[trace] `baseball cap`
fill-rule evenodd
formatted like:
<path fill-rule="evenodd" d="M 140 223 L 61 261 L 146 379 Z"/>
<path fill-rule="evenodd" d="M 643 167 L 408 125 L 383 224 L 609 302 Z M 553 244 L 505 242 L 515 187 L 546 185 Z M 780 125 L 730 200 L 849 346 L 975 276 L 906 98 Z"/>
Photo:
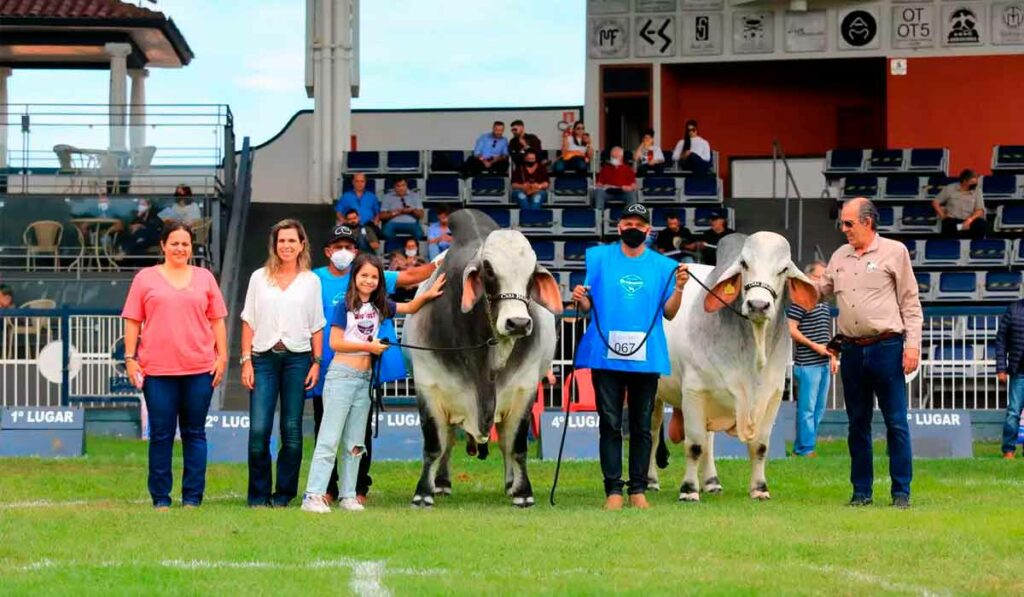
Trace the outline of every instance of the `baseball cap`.
<path fill-rule="evenodd" d="M 327 245 L 333 244 L 341 240 L 348 240 L 356 244 L 356 237 L 353 231 L 349 226 L 342 224 L 334 226 L 328 235 L 328 238 L 326 242 Z"/>
<path fill-rule="evenodd" d="M 718 219 L 727 219 L 727 213 L 723 210 L 713 210 L 709 216 L 709 220 Z"/>
<path fill-rule="evenodd" d="M 650 224 L 650 212 L 646 207 L 639 203 L 635 203 L 626 207 L 623 211 L 621 215 L 622 218 L 629 217 L 638 217 Z"/>

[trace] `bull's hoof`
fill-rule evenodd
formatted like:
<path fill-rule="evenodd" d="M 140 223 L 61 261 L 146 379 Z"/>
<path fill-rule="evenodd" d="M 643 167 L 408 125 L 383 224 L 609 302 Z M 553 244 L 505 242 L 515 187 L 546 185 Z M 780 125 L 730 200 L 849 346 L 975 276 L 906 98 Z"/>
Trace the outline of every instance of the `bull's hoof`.
<path fill-rule="evenodd" d="M 418 494 L 413 497 L 411 506 L 416 509 L 427 509 L 432 508 L 434 504 L 434 500 L 433 496 L 429 495 L 424 496 Z"/>
<path fill-rule="evenodd" d="M 483 443 L 481 444 L 477 444 L 477 448 L 476 457 L 480 460 L 486 460 L 489 454 L 489 448 L 487 443 Z"/>
<path fill-rule="evenodd" d="M 712 477 L 704 481 L 704 492 L 710 494 L 717 494 L 722 493 L 723 489 L 718 477 Z"/>
<path fill-rule="evenodd" d="M 648 478 L 647 483 L 647 490 L 652 491 L 660 491 L 661 488 L 659 480 L 655 478 Z"/>
<path fill-rule="evenodd" d="M 695 492 L 680 492 L 679 497 L 679 502 L 684 502 L 695 503 L 700 501 L 699 493 Z"/>
<path fill-rule="evenodd" d="M 452 490 L 451 486 L 438 486 L 434 488 L 433 493 L 436 496 L 441 495 L 448 496 L 452 495 Z"/>
<path fill-rule="evenodd" d="M 533 496 L 523 496 L 519 497 L 514 497 L 512 501 L 513 506 L 520 508 L 527 508 L 531 507 L 535 505 L 535 500 Z"/>
<path fill-rule="evenodd" d="M 760 501 L 767 501 L 771 499 L 770 495 L 768 491 L 762 491 L 758 489 L 750 490 L 750 497 L 755 500 Z"/>

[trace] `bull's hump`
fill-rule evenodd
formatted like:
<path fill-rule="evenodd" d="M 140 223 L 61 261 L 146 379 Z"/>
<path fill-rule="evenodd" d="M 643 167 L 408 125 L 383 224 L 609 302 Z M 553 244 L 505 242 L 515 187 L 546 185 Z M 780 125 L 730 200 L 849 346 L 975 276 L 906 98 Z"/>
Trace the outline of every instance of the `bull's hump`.
<path fill-rule="evenodd" d="M 481 242 L 493 231 L 499 228 L 492 218 L 479 210 L 469 209 L 462 209 L 457 211 L 450 216 L 449 222 L 454 244 L 468 244 L 474 242 Z"/>

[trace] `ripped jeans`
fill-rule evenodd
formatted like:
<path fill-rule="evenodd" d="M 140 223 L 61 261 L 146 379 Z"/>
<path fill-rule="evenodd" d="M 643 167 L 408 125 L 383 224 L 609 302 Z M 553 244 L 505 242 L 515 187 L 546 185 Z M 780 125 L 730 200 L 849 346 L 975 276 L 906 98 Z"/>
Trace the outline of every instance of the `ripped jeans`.
<path fill-rule="evenodd" d="M 311 464 L 306 490 L 307 494 L 324 495 L 326 491 L 332 468 L 336 465 L 339 443 L 344 451 L 339 472 L 341 483 L 339 498 L 355 498 L 359 463 L 365 451 L 364 438 L 370 407 L 369 391 L 370 371 L 361 371 L 332 361 L 325 378 L 323 401 L 324 413 Z"/>

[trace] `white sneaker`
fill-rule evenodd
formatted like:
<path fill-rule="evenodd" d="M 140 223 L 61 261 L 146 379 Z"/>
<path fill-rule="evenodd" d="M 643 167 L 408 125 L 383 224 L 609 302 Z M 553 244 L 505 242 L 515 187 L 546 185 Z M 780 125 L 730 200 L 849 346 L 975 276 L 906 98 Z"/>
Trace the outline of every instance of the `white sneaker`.
<path fill-rule="evenodd" d="M 301 509 L 303 511 L 321 514 L 331 513 L 331 509 L 328 504 L 326 496 L 313 494 L 305 494 L 303 498 Z"/>
<path fill-rule="evenodd" d="M 343 498 L 339 503 L 339 507 L 344 510 L 349 511 L 362 511 L 366 509 L 362 504 L 360 504 L 356 498 Z"/>

